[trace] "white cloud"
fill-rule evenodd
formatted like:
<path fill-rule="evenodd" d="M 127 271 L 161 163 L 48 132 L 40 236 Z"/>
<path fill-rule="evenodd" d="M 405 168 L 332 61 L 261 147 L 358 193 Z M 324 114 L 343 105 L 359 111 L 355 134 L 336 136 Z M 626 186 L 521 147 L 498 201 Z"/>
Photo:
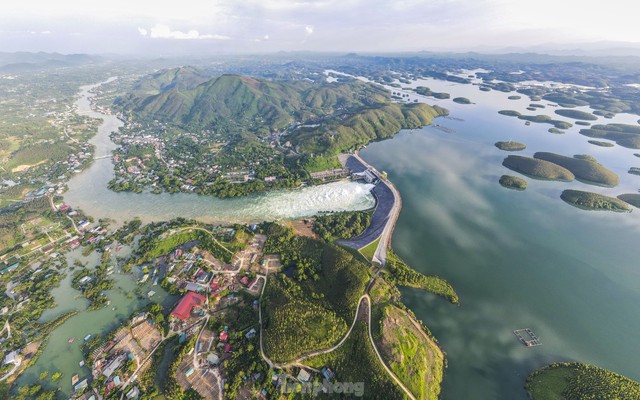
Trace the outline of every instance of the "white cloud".
<path fill-rule="evenodd" d="M 314 27 L 310 25 L 306 25 L 308 26 L 305 26 L 305 30 L 306 34 L 310 35 L 313 34 L 314 30 Z"/>
<path fill-rule="evenodd" d="M 147 36 L 154 39 L 168 39 L 191 40 L 205 39 L 224 40 L 231 39 L 227 36 L 215 34 L 202 34 L 198 31 L 193 29 L 186 32 L 178 30 L 172 30 L 169 26 L 162 24 L 157 24 L 148 30 L 144 28 L 138 27 L 138 32 L 143 36 Z"/>

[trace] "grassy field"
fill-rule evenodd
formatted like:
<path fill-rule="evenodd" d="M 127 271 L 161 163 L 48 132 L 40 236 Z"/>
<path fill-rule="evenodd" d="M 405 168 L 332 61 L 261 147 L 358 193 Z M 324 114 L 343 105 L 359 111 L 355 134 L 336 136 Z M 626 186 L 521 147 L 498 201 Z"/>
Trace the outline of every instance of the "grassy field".
<path fill-rule="evenodd" d="M 381 239 L 377 239 L 377 240 L 373 242 L 365 247 L 359 250 L 362 255 L 368 260 L 370 261 L 372 260 L 376 250 Z"/>
<path fill-rule="evenodd" d="M 379 350 L 390 368 L 412 393 L 418 399 L 437 399 L 440 393 L 440 387 L 443 376 L 444 362 L 444 355 L 440 349 L 411 319 L 404 311 L 394 306 L 388 306 L 383 308 L 379 329 L 382 334 L 377 341 Z"/>
<path fill-rule="evenodd" d="M 313 172 L 343 168 L 336 156 L 315 156 L 307 159 L 304 164 L 304 168 L 309 172 Z"/>

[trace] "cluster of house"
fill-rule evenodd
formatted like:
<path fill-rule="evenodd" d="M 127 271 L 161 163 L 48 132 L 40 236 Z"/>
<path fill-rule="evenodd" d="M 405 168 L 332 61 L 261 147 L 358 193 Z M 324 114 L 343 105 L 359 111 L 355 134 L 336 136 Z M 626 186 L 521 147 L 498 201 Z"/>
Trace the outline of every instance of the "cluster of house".
<path fill-rule="evenodd" d="M 99 344 L 92 352 L 90 356 L 92 363 L 92 377 L 94 381 L 102 376 L 104 381 L 101 391 L 105 398 L 114 390 L 126 388 L 133 373 L 133 371 L 123 368 L 128 365 L 138 366 L 162 340 L 162 333 L 146 313 L 140 313 L 133 318 L 129 326 L 124 326 L 115 333 L 112 339 Z M 138 389 L 134 387 L 126 392 L 127 398 L 137 397 Z M 81 391 L 83 388 L 72 382 L 76 391 Z"/>

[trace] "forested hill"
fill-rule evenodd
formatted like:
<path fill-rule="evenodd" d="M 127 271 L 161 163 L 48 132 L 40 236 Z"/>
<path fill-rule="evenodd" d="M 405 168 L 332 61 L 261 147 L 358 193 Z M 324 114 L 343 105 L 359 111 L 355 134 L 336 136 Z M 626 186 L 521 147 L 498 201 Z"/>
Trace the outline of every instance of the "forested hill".
<path fill-rule="evenodd" d="M 134 93 L 122 101 L 126 108 L 142 117 L 148 117 L 192 129 L 244 130 L 257 132 L 283 129 L 293 122 L 332 114 L 336 111 L 378 106 L 390 101 L 389 93 L 381 87 L 360 82 L 315 84 L 307 81 L 272 81 L 236 75 L 224 75 L 201 83 L 193 88 L 189 88 L 189 83 L 193 84 L 202 78 L 194 70 L 182 68 L 158 74 L 151 79 L 147 79 L 140 83 Z"/>
<path fill-rule="evenodd" d="M 402 104 L 392 102 L 390 92 L 380 85 L 353 80 L 336 82 L 313 82 L 309 80 L 297 80 L 279 81 L 229 74 L 210 79 L 194 68 L 182 67 L 156 73 L 140 80 L 131 94 L 117 101 L 124 111 L 138 121 L 160 121 L 188 131 L 210 130 L 234 142 L 251 133 L 262 139 L 275 130 L 281 132 L 290 127 L 279 145 L 287 144 L 299 154 L 317 154 L 331 155 L 363 145 L 371 141 L 391 137 L 401 129 L 416 128 L 429 124 L 435 117 L 448 113 L 444 109 L 423 104 Z"/>

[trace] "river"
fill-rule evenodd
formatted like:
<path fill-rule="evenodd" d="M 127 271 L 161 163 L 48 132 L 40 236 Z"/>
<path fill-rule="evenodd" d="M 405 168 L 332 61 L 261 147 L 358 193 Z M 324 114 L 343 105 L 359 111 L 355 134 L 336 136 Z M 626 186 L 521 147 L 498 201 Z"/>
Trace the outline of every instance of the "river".
<path fill-rule="evenodd" d="M 403 197 L 403 207 L 393 239 L 394 249 L 415 268 L 423 273 L 440 275 L 452 283 L 460 295 L 461 305 L 457 307 L 420 290 L 402 289 L 404 301 L 433 332 L 447 354 L 448 365 L 443 384 L 442 399 L 527 399 L 523 388 L 527 374 L 553 361 L 578 361 L 592 363 L 640 381 L 640 349 L 638 345 L 640 290 L 640 274 L 636 249 L 640 236 L 640 209 L 628 214 L 578 210 L 559 199 L 562 190 L 569 188 L 588 190 L 610 195 L 638 192 L 640 178 L 627 173 L 628 168 L 640 164 L 633 151 L 621 147 L 603 148 L 587 144 L 588 138 L 577 133 L 579 127 L 570 128 L 564 136 L 549 133 L 547 124 L 524 125 L 524 121 L 496 114 L 500 109 L 514 109 L 526 113 L 527 98 L 513 102 L 507 93 L 479 91 L 477 86 L 428 80 L 418 83 L 435 91 L 451 93 L 451 97 L 464 96 L 477 104 L 459 105 L 449 100 L 433 101 L 451 110 L 452 119 L 441 118 L 435 121 L 455 131 L 452 135 L 434 127 L 400 133 L 392 140 L 371 144 L 359 154 L 379 170 L 386 170 Z M 497 183 L 501 174 L 514 174 L 500 165 L 507 153 L 494 148 L 494 141 L 510 139 L 527 144 L 528 148 L 519 154 L 531 156 L 535 151 L 550 151 L 568 155 L 589 153 L 620 175 L 621 185 L 615 188 L 603 188 L 576 182 L 568 183 L 528 180 L 530 186 L 522 192 L 505 189 Z M 512 331 L 519 328 L 530 328 L 541 338 L 542 346 L 527 349 L 517 341 Z M 612 122 L 636 123 L 637 116 L 619 115 Z M 555 116 L 551 108 L 536 113 Z"/>

